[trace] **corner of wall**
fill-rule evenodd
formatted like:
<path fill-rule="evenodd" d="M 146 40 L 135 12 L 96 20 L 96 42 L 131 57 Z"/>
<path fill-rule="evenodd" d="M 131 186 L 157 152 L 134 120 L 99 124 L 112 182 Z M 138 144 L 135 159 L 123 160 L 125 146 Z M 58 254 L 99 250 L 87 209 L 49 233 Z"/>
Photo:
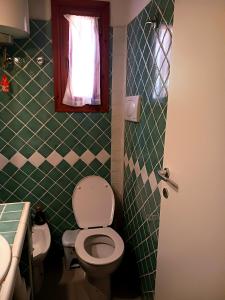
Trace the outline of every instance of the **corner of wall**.
<path fill-rule="evenodd" d="M 126 88 L 126 71 L 127 49 L 127 26 L 118 26 L 113 28 L 113 48 L 112 71 L 112 130 L 111 153 L 112 153 L 111 160 L 111 183 L 115 193 L 120 200 L 124 199 L 123 198 L 123 179 L 124 175 L 123 168 L 124 146 L 124 100 Z"/>

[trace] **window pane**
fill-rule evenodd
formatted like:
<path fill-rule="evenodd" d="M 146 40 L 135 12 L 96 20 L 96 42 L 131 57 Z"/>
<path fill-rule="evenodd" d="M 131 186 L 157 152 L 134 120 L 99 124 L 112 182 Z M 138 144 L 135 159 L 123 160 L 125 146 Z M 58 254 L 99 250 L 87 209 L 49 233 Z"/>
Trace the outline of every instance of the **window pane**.
<path fill-rule="evenodd" d="M 72 106 L 83 106 L 87 104 L 92 105 L 100 105 L 100 50 L 99 39 L 98 18 L 94 17 L 79 16 L 73 15 L 65 15 L 65 17 L 69 22 L 69 51 L 68 55 L 69 65 L 69 71 L 66 90 L 62 103 Z"/>

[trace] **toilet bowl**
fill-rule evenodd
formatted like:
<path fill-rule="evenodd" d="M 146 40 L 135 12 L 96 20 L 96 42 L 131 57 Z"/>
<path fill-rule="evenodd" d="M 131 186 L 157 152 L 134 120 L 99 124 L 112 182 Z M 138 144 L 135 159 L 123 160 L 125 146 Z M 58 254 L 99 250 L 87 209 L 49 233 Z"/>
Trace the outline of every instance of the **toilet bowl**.
<path fill-rule="evenodd" d="M 75 242 L 75 250 L 79 260 L 80 264 L 86 272 L 88 276 L 96 278 L 103 278 L 109 276 L 112 272 L 116 270 L 119 265 L 121 261 L 124 249 L 123 239 L 118 235 L 115 231 L 109 227 L 105 228 L 102 228 L 82 230 L 78 236 Z"/>
<path fill-rule="evenodd" d="M 34 284 L 34 288 L 36 294 L 40 289 L 42 285 L 44 277 L 44 271 L 43 262 L 47 254 L 50 247 L 51 239 L 50 231 L 48 226 L 46 222 L 45 224 L 41 225 L 36 225 L 32 226 L 32 234 L 33 256 L 33 266 Z"/>
<path fill-rule="evenodd" d="M 76 254 L 79 262 L 86 274 L 86 277 L 89 284 L 89 295 L 91 300 L 106 300 L 110 299 L 110 276 L 112 272 L 116 270 L 120 263 L 124 252 L 124 243 L 122 239 L 116 231 L 109 227 L 112 223 L 114 215 L 115 203 L 114 194 L 110 185 L 106 180 L 98 176 L 88 176 L 80 181 L 75 188 L 73 193 L 72 200 L 73 211 L 75 216 L 76 221 L 80 229 L 76 237 L 74 245 Z"/>

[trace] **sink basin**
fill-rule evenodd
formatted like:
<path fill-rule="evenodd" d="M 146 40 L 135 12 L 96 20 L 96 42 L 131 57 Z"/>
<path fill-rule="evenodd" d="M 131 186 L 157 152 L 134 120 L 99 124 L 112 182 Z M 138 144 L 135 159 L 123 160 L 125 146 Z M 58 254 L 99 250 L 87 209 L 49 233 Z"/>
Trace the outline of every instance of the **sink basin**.
<path fill-rule="evenodd" d="M 8 272 L 11 262 L 11 249 L 8 243 L 5 238 L 1 235 L 0 236 L 0 284 L 1 284 Z"/>

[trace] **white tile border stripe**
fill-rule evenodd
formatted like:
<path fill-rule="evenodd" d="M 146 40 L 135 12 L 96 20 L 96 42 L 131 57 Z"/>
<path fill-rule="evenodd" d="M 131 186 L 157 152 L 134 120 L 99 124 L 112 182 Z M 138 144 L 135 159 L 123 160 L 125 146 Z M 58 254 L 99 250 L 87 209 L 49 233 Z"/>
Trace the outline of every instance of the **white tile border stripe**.
<path fill-rule="evenodd" d="M 8 159 L 5 157 L 0 153 L 0 168 L 3 169 L 6 165 L 8 163 Z"/>
<path fill-rule="evenodd" d="M 128 159 L 127 152 L 124 157 L 124 161 L 125 169 L 128 165 L 131 173 L 132 173 L 134 169 L 137 178 L 140 174 L 144 184 L 148 181 L 149 181 L 151 188 L 152 192 L 153 192 L 157 189 L 158 185 L 154 171 L 151 172 L 150 176 L 148 176 L 146 167 L 145 164 L 141 170 L 140 167 L 138 160 L 137 160 L 135 164 L 132 158 L 132 156 L 128 161 Z"/>
<path fill-rule="evenodd" d="M 46 158 L 43 156 L 37 151 L 35 151 L 29 159 L 26 159 L 22 154 L 18 152 L 10 159 L 8 159 L 0 153 L 0 170 L 1 170 L 9 163 L 13 164 L 14 165 L 18 168 L 22 168 L 27 161 L 28 161 L 34 166 L 38 168 L 40 165 L 46 161 L 48 161 L 52 166 L 56 167 L 64 160 L 72 167 L 79 160 L 81 160 L 88 165 L 95 159 L 97 159 L 101 164 L 105 164 L 110 158 L 110 154 L 103 149 L 96 155 L 95 155 L 91 152 L 88 150 L 84 152 L 81 156 L 77 155 L 72 149 L 69 153 L 67 153 L 65 157 L 62 156 L 57 152 L 55 150 Z"/>
<path fill-rule="evenodd" d="M 23 155 L 18 152 L 10 159 L 10 162 L 18 168 L 21 168 L 27 161 L 27 160 Z"/>

